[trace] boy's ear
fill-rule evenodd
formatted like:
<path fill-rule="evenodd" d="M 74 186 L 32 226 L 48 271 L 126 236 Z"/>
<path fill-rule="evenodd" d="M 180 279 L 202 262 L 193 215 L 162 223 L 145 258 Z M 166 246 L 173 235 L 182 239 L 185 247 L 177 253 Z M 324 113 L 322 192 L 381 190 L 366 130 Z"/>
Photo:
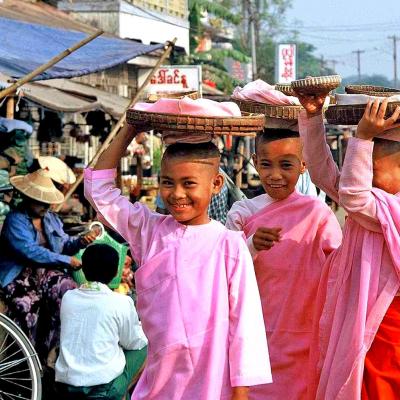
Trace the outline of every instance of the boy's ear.
<path fill-rule="evenodd" d="M 303 174 L 305 173 L 307 169 L 306 164 L 304 160 L 302 160 L 301 163 L 300 173 Z"/>
<path fill-rule="evenodd" d="M 219 173 L 214 177 L 213 182 L 213 189 L 212 193 L 215 195 L 219 193 L 221 190 L 224 184 L 224 176 L 221 174 Z"/>
<path fill-rule="evenodd" d="M 253 153 L 252 156 L 252 160 L 255 168 L 256 166 L 257 168 L 257 157 L 256 153 Z"/>

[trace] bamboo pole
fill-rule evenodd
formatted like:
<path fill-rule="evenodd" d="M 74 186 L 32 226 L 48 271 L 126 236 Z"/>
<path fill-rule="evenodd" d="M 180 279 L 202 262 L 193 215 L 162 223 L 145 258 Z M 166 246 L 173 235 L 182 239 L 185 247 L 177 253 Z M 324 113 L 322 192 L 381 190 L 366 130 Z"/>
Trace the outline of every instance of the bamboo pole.
<path fill-rule="evenodd" d="M 5 89 L 0 92 L 0 100 L 10 94 L 15 92 L 17 88 L 28 82 L 38 75 L 51 67 L 75 51 L 88 43 L 104 33 L 105 31 L 99 30 L 79 42 L 75 44 L 71 47 L 65 50 L 56 56 L 46 63 L 40 66 L 33 71 L 18 80 L 12 85 Z"/>
<path fill-rule="evenodd" d="M 170 54 L 178 38 L 174 38 L 173 40 L 166 43 L 164 49 L 164 51 L 160 58 L 149 74 L 144 82 L 139 89 L 130 103 L 125 109 L 123 114 L 118 121 L 102 145 L 98 150 L 93 158 L 89 163 L 87 167 L 93 166 L 97 161 L 98 157 L 104 152 L 125 122 L 126 116 L 126 111 L 130 108 L 135 104 L 153 76 L 165 60 Z M 83 174 L 80 174 L 74 183 L 65 195 L 64 202 L 68 200 L 69 198 L 75 191 L 83 179 Z M 62 204 L 59 204 L 56 208 L 56 212 L 59 212 L 62 207 Z"/>
<path fill-rule="evenodd" d="M 14 119 L 14 115 L 15 101 L 14 95 L 7 99 L 6 108 L 6 118 L 10 119 Z"/>

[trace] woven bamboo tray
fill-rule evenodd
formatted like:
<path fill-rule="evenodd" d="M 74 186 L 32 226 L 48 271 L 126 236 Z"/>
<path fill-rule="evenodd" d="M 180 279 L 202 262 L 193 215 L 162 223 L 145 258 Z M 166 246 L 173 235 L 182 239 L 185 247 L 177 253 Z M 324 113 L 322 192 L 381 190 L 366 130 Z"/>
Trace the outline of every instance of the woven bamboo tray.
<path fill-rule="evenodd" d="M 389 97 L 395 95 L 400 95 L 400 91 L 399 89 L 383 87 L 382 86 L 362 85 L 349 85 L 345 87 L 345 89 L 346 93 L 351 94 L 363 94 L 372 96 L 383 97 Z"/>
<path fill-rule="evenodd" d="M 338 125 L 357 125 L 362 117 L 366 108 L 366 104 L 362 104 L 360 105 L 333 105 L 329 106 L 325 113 L 325 117 L 328 123 Z M 388 104 L 386 112 L 386 117 L 390 116 L 395 110 L 397 106 L 400 106 L 400 102 L 394 102 Z"/>
<path fill-rule="evenodd" d="M 194 100 L 198 99 L 200 97 L 199 92 L 195 91 L 188 91 L 184 92 L 180 91 L 182 92 L 164 92 L 149 94 L 148 98 L 147 99 L 148 102 L 155 102 L 160 99 L 164 98 L 175 99 L 181 99 L 185 97 L 188 97 Z"/>
<path fill-rule="evenodd" d="M 254 113 L 259 114 L 264 114 L 266 118 L 272 118 L 288 120 L 296 120 L 302 108 L 301 106 L 279 106 L 256 102 L 239 100 L 232 98 L 230 99 L 240 106 L 239 107 L 242 112 Z"/>
<path fill-rule="evenodd" d="M 303 94 L 307 94 L 311 95 L 324 92 L 329 92 L 334 89 L 341 85 L 341 77 L 338 75 L 329 75 L 331 76 L 310 77 L 303 79 L 296 80 L 291 82 L 291 86 L 296 93 Z"/>
<path fill-rule="evenodd" d="M 279 84 L 279 83 L 275 85 L 275 89 L 283 93 L 288 96 L 296 96 L 296 95 L 293 89 L 292 90 L 291 84 Z"/>
<path fill-rule="evenodd" d="M 165 114 L 129 109 L 126 118 L 128 124 L 135 126 L 139 128 L 144 127 L 150 127 L 161 132 L 175 132 L 185 134 L 197 134 L 201 133 L 208 134 L 230 135 L 241 136 L 254 136 L 259 131 L 263 130 L 265 122 L 265 117 L 261 114 L 255 114 L 242 112 L 242 117 L 217 117 L 201 116 L 169 114 Z"/>

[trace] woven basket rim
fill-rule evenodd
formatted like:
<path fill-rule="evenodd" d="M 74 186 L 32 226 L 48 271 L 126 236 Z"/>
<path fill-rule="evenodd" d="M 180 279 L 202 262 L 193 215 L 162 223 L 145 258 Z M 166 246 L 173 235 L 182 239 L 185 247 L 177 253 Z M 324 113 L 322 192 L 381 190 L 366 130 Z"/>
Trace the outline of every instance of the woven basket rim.
<path fill-rule="evenodd" d="M 311 86 L 318 85 L 326 83 L 331 84 L 339 82 L 339 85 L 342 80 L 341 76 L 337 74 L 333 75 L 330 75 L 313 77 L 309 77 L 295 80 L 291 82 L 291 87 L 295 87 L 302 84 L 307 84 Z"/>
<path fill-rule="evenodd" d="M 187 117 L 201 119 L 230 119 L 254 119 L 264 117 L 264 114 L 260 113 L 252 113 L 241 111 L 243 116 L 207 116 L 188 114 L 161 113 L 141 110 L 131 109 L 127 111 L 130 113 L 136 113 L 152 115 L 157 115 L 161 117 L 166 117 L 171 119 L 181 117 Z M 243 113 L 247 114 L 249 115 L 243 115 Z"/>
<path fill-rule="evenodd" d="M 400 89 L 386 87 L 382 86 L 372 85 L 346 85 L 345 90 L 347 94 L 358 94 L 375 95 L 383 97 L 390 95 L 400 95 Z"/>

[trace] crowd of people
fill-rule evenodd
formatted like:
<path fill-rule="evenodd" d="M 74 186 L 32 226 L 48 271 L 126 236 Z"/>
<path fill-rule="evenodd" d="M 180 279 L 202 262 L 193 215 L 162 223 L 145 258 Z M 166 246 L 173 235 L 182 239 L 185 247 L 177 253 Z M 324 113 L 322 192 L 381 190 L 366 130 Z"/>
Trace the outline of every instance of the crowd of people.
<path fill-rule="evenodd" d="M 109 246 L 96 243 L 96 233 L 92 231 L 83 236 L 71 237 L 65 234 L 58 216 L 49 210 L 50 205 L 63 202 L 63 195 L 55 186 L 47 169 L 40 169 L 27 175 L 13 177 L 10 182 L 23 198 L 18 208 L 8 214 L 1 233 L 0 280 L 9 315 L 23 328 L 48 365 L 53 364 L 58 395 L 64 399 L 122 399 L 134 387 L 132 400 L 229 400 L 294 399 L 396 400 L 400 392 L 398 339 L 400 315 L 399 247 L 400 129 L 396 122 L 400 114 L 400 107 L 389 118 L 385 118 L 387 101 L 369 101 L 353 138 L 349 139 L 343 169 L 339 170 L 327 145 L 322 110 L 326 93 L 314 96 L 298 95 L 304 110 L 300 113 L 298 130 L 283 128 L 266 129 L 257 135 L 253 160 L 265 193 L 247 200 L 220 169 L 220 152 L 212 141 L 197 143 L 175 143 L 168 145 L 162 157 L 158 205 L 161 212 L 153 212 L 139 202 L 131 203 L 116 186 L 116 169 L 137 132 L 127 123 L 94 165 L 85 170 L 84 187 L 86 197 L 96 212 L 99 220 L 118 233 L 129 244 L 131 254 L 138 268 L 135 274 L 137 301 L 113 292 L 108 286 L 118 271 L 118 254 Z M 343 230 L 333 212 L 318 195 L 315 185 L 345 209 L 348 215 Z M 78 287 L 71 277 L 71 272 L 82 267 L 88 281 Z M 39 329 L 39 316 L 50 321 L 45 335 Z M 74 255 L 87 246 L 81 261 Z"/>

